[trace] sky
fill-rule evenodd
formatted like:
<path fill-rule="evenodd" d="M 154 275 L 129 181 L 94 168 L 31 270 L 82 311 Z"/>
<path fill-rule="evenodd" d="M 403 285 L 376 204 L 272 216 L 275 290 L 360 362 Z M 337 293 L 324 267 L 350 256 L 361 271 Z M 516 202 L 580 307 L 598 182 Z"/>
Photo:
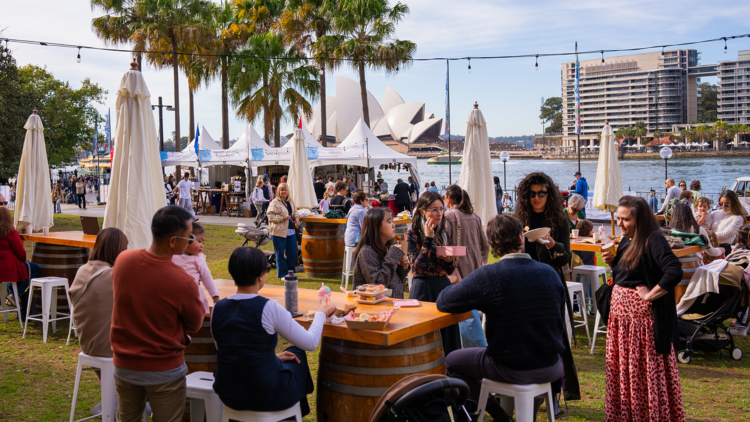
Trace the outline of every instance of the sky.
<path fill-rule="evenodd" d="M 533 0 L 529 1 L 479 0 L 460 2 L 453 0 L 404 0 L 411 12 L 397 27 L 397 37 L 417 43 L 416 58 L 512 55 L 572 52 L 577 40 L 580 51 L 639 47 L 695 41 L 748 33 L 747 18 L 750 14 L 750 2 L 717 3 L 692 0 L 620 0 L 616 2 L 587 0 Z M 542 124 L 538 117 L 541 99 L 561 95 L 561 63 L 573 61 L 573 56 L 539 58 L 539 69 L 535 71 L 534 58 L 491 60 L 471 60 L 472 73 L 467 72 L 468 60 L 450 61 L 451 134 L 464 134 L 466 118 L 476 100 L 487 121 L 489 137 L 541 134 Z M 91 20 L 103 14 L 100 10 L 93 10 L 87 0 L 0 0 L 0 29 L 3 37 L 92 46 L 104 46 L 91 29 Z M 108 91 L 105 102 L 94 106 L 103 113 L 114 108 L 118 86 L 131 61 L 129 53 L 82 50 L 80 63 L 76 63 L 77 50 L 10 43 L 9 48 L 20 66 L 29 64 L 44 67 L 56 77 L 78 88 L 86 77 Z M 445 115 L 446 61 L 417 62 L 392 77 L 376 71 L 367 71 L 367 87 L 379 101 L 387 85 L 397 91 L 406 102 L 424 102 L 426 111 L 440 117 Z M 195 93 L 195 119 L 218 141 L 221 134 L 221 92 L 219 79 Z M 144 67 L 143 73 L 155 105 L 160 95 L 166 105 L 174 102 L 172 71 Z M 750 49 L 750 37 L 728 41 L 728 53 L 724 54 L 722 41 L 691 47 L 702 53 L 701 64 L 737 59 L 737 50 Z M 181 134 L 188 135 L 188 95 L 186 77 L 180 77 Z M 358 80 L 358 76 L 348 68 L 342 68 L 327 77 L 328 95 L 335 95 L 336 77 L 343 76 Z M 230 103 L 230 139 L 239 138 L 248 122 L 236 118 Z M 164 135 L 169 138 L 175 126 L 171 112 L 165 111 Z M 282 133 L 292 132 L 292 121 L 282 123 Z M 253 124 L 262 136 L 262 121 Z M 599 57 L 599 53 L 581 57 L 581 60 Z M 716 77 L 703 80 L 715 83 Z"/>

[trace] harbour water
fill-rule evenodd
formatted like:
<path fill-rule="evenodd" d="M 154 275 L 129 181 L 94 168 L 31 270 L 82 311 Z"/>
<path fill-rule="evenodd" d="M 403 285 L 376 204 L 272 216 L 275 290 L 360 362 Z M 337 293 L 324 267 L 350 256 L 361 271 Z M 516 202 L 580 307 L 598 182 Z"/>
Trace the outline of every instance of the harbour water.
<path fill-rule="evenodd" d="M 703 192 L 718 193 L 725 187 L 729 188 L 736 178 L 750 175 L 750 157 L 725 157 L 727 158 L 674 159 L 668 161 L 668 176 L 678 181 L 685 180 L 689 186 L 691 181 L 697 179 L 701 181 Z M 576 160 L 511 160 L 506 163 L 507 177 L 507 187 L 512 190 L 526 174 L 536 171 L 543 171 L 549 175 L 561 189 L 567 190 L 574 182 L 574 174 L 578 168 Z M 651 189 L 664 192 L 664 161 L 656 159 L 628 160 L 620 160 L 621 177 L 624 191 L 646 192 Z M 422 190 L 425 183 L 434 180 L 440 189 L 449 184 L 448 165 L 428 165 L 426 159 L 419 159 L 418 170 L 421 180 Z M 581 171 L 588 183 L 591 191 L 594 190 L 597 174 L 597 160 L 581 160 Z M 392 189 L 399 177 L 406 181 L 409 175 L 408 171 L 381 170 L 382 175 Z M 493 175 L 498 176 L 503 184 L 503 162 L 499 160 L 492 160 Z M 451 175 L 454 183 L 458 181 L 461 171 L 461 165 L 452 165 Z"/>

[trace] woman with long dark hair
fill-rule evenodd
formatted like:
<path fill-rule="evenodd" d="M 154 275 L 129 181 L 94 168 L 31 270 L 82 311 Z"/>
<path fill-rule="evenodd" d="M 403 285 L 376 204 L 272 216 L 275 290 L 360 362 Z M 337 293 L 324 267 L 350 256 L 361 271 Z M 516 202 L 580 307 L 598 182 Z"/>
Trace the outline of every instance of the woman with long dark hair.
<path fill-rule="evenodd" d="M 7 282 L 8 294 L 13 292 L 11 283 L 15 283 L 19 297 L 13 297 L 13 303 L 22 311 L 18 313 L 19 322 L 25 322 L 28 300 L 28 292 L 30 280 L 39 274 L 39 265 L 26 261 L 26 252 L 18 231 L 13 227 L 13 216 L 7 207 L 1 206 L 0 211 L 0 283 Z M 32 301 L 32 315 L 37 311 Z"/>
<path fill-rule="evenodd" d="M 354 253 L 355 266 L 354 271 L 354 287 L 364 284 L 381 284 L 392 291 L 392 298 L 404 299 L 404 281 L 408 273 L 409 263 L 406 255 L 399 245 L 394 242 L 396 235 L 392 212 L 389 208 L 380 207 L 369 210 L 364 216 L 362 233 Z"/>
<path fill-rule="evenodd" d="M 440 292 L 451 284 L 447 276 L 453 274 L 456 268 L 454 258 L 443 256 L 438 256 L 436 247 L 450 245 L 450 240 L 445 228 L 444 218 L 445 208 L 441 197 L 437 192 L 425 191 L 420 196 L 415 208 L 412 227 L 407 234 L 409 261 L 412 269 L 413 281 L 409 297 L 420 301 L 435 302 Z M 461 348 L 458 324 L 440 329 L 442 338 L 444 351 L 446 357 L 450 352 Z"/>
<path fill-rule="evenodd" d="M 720 246 L 724 248 L 726 256 L 731 253 L 731 245 L 735 239 L 740 227 L 745 223 L 745 218 L 747 212 L 734 191 L 726 190 L 721 193 L 717 202 L 720 208 L 712 213 L 712 224 L 711 229 L 717 236 Z"/>
<path fill-rule="evenodd" d="M 607 323 L 606 370 L 606 394 L 605 409 L 607 421 L 631 421 L 635 420 L 684 421 L 685 417 L 678 371 L 674 350 L 679 344 L 676 308 L 673 292 L 683 275 L 680 262 L 660 232 L 659 225 L 646 201 L 641 197 L 625 196 L 620 199 L 617 214 L 622 239 L 615 257 L 607 251 L 601 257 L 613 270 L 614 283 L 608 315 L 601 315 Z"/>

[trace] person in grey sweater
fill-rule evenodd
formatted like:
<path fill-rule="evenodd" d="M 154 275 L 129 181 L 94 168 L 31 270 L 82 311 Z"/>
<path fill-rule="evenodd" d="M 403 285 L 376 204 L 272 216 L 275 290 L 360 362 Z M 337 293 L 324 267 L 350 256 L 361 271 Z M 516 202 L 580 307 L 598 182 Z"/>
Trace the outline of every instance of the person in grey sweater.
<path fill-rule="evenodd" d="M 382 284 L 388 289 L 392 289 L 392 298 L 404 299 L 404 282 L 409 270 L 409 264 L 407 256 L 398 244 L 393 244 L 396 236 L 395 227 L 390 209 L 380 207 L 369 210 L 364 217 L 363 229 L 360 240 L 354 253 L 355 266 L 354 271 L 354 286 L 357 287 L 364 284 Z"/>

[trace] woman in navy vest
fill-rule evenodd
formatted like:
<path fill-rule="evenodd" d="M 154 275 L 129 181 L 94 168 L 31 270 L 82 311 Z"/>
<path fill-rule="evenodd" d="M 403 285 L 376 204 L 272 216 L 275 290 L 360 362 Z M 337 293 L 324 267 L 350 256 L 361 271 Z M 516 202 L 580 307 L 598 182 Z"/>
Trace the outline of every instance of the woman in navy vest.
<path fill-rule="evenodd" d="M 271 270 L 266 257 L 259 249 L 241 247 L 234 250 L 229 260 L 228 269 L 237 287 L 237 293 L 221 300 L 214 306 L 211 323 L 212 334 L 217 348 L 217 366 L 213 388 L 225 405 L 235 410 L 270 411 L 279 411 L 287 409 L 299 402 L 303 416 L 311 412 L 306 396 L 313 392 L 314 387 L 305 352 L 315 350 L 320 340 L 325 320 L 336 308 L 329 304 L 321 304 L 308 331 L 292 319 L 291 314 L 277 302 L 258 295 L 259 290 L 264 287 L 267 273 Z M 277 356 L 275 352 L 279 334 L 294 345 Z"/>

